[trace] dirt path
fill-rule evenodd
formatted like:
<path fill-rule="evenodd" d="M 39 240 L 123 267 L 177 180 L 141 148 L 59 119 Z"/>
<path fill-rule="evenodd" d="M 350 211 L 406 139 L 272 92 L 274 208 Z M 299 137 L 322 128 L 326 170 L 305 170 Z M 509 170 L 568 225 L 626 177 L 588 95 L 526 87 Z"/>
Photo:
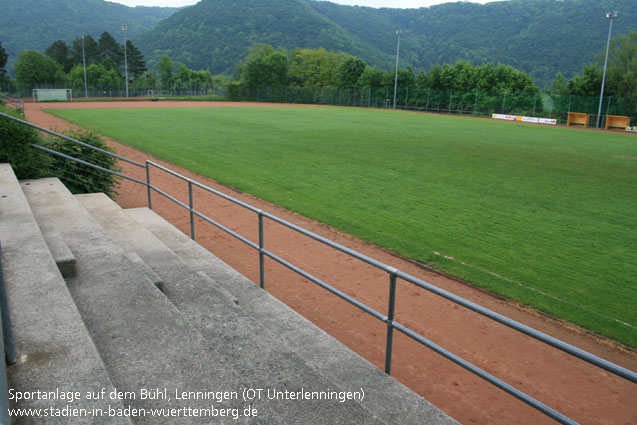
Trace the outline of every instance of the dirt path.
<path fill-rule="evenodd" d="M 633 384 L 400 280 L 397 295 L 396 320 L 550 406 L 583 424 L 637 424 L 637 387 Z M 495 424 L 550 424 L 555 422 L 521 402 L 395 331 L 393 376 L 462 423 Z M 433 272 L 344 233 L 227 187 L 175 165 L 156 160 L 178 172 L 403 271 L 629 369 L 637 371 L 637 354 L 574 327 L 544 316 L 515 303 L 500 299 L 469 285 Z M 272 261 L 266 260 L 265 274 L 267 290 L 310 320 L 379 367 L 383 368 L 386 326 Z M 265 235 L 266 248 L 383 313 L 387 315 L 388 279 L 386 274 L 266 220 Z M 258 253 L 228 235 L 200 221 L 196 224 L 196 238 L 199 243 L 252 280 L 258 283 Z M 26 113 L 29 120 L 47 127 L 66 128 L 69 124 L 40 111 L 44 108 L 87 108 L 195 106 L 275 106 L 271 104 L 242 103 L 164 102 L 102 102 L 104 103 L 26 104 Z M 255 242 L 258 238 L 256 215 L 197 189 L 194 193 L 196 208 Z M 153 195 L 153 208 L 187 234 L 190 230 L 187 211 L 158 195 Z M 187 184 L 158 170 L 152 170 L 151 182 L 181 200 L 187 203 Z M 146 189 L 140 185 L 124 181 L 118 201 L 124 208 L 146 206 Z M 112 141 L 120 155 L 143 162 L 151 155 Z M 144 173 L 124 163 L 124 173 L 145 179 Z"/>

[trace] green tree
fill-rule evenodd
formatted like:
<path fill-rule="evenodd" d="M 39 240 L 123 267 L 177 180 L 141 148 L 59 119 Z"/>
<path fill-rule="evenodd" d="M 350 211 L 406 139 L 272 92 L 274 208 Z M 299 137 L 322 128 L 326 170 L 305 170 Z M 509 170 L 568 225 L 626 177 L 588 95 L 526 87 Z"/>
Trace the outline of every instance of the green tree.
<path fill-rule="evenodd" d="M 45 51 L 45 55 L 53 59 L 61 65 L 62 65 L 64 72 L 69 72 L 72 67 L 72 64 L 70 56 L 70 51 L 68 46 L 65 42 L 61 40 L 57 40 L 48 47 Z"/>
<path fill-rule="evenodd" d="M 114 70 L 118 72 L 119 74 L 119 67 L 117 63 L 112 59 L 110 58 L 108 58 L 106 59 L 100 63 L 105 69 L 110 70 Z"/>
<path fill-rule="evenodd" d="M 398 76 L 397 81 L 398 87 L 405 88 L 410 88 L 414 86 L 415 82 L 415 76 L 413 71 L 411 67 L 405 68 L 398 68 Z M 395 78 L 395 71 L 393 72 L 394 78 L 391 80 L 389 85 L 393 85 Z"/>
<path fill-rule="evenodd" d="M 126 52 L 128 63 L 128 79 L 132 74 L 133 79 L 137 78 L 146 72 L 146 63 L 144 60 L 144 56 L 134 44 L 131 40 L 126 40 Z"/>
<path fill-rule="evenodd" d="M 251 50 L 245 61 L 240 67 L 240 79 L 242 83 L 249 87 L 262 86 L 279 86 L 287 84 L 288 62 L 287 56 L 283 53 L 275 50 L 272 46 L 263 44 L 255 44 Z"/>
<path fill-rule="evenodd" d="M 107 69 L 101 64 L 94 63 L 87 66 L 86 73 L 87 85 L 89 89 L 112 89 L 122 86 L 124 82 L 118 71 L 114 69 Z M 73 68 L 69 74 L 69 81 L 73 87 L 79 89 L 83 88 L 84 80 L 84 70 L 83 66 L 78 64 Z"/>
<path fill-rule="evenodd" d="M 389 78 L 389 72 L 377 69 L 376 67 L 367 67 L 361 75 L 358 80 L 356 84 L 359 87 L 378 87 L 383 86 L 385 81 Z"/>
<path fill-rule="evenodd" d="M 182 89 L 190 87 L 193 82 L 196 82 L 196 77 L 195 72 L 190 69 L 184 64 L 180 64 L 177 69 L 177 72 L 175 73 L 174 80 L 177 88 Z"/>
<path fill-rule="evenodd" d="M 589 64 L 583 66 L 582 74 L 574 77 L 568 82 L 568 87 L 570 94 L 582 96 L 599 96 L 601 90 L 601 86 L 603 74 L 603 71 L 593 64 Z"/>
<path fill-rule="evenodd" d="M 0 81 L 1 81 L 6 78 L 6 71 L 5 67 L 9 56 L 5 49 L 2 47 L 2 43 L 0 41 Z"/>
<path fill-rule="evenodd" d="M 434 64 L 427 73 L 421 72 L 418 77 L 417 81 L 419 88 L 424 89 L 428 88 L 437 90 L 444 89 L 444 86 L 442 80 L 442 68 L 438 64 Z"/>
<path fill-rule="evenodd" d="M 174 63 L 171 58 L 167 55 L 163 55 L 160 60 L 157 66 L 158 71 L 161 82 L 162 88 L 166 89 L 170 88 L 174 82 Z"/>
<path fill-rule="evenodd" d="M 109 33 L 105 31 L 100 36 L 98 42 L 98 46 L 100 61 L 104 61 L 110 59 L 115 62 L 118 66 L 122 63 L 123 59 L 122 47 L 113 36 Z"/>
<path fill-rule="evenodd" d="M 15 77 L 17 82 L 31 85 L 44 84 L 51 84 L 65 81 L 65 75 L 61 65 L 51 58 L 43 55 L 43 54 L 34 50 L 28 50 L 20 53 L 17 61 L 14 66 Z"/>
<path fill-rule="evenodd" d="M 196 82 L 200 84 L 210 84 L 210 85 L 214 83 L 214 78 L 210 72 L 211 71 L 205 70 L 201 70 L 197 72 L 196 71 L 195 76 Z"/>
<path fill-rule="evenodd" d="M 613 38 L 609 51 L 609 58 L 607 70 L 608 91 L 616 96 L 626 98 L 637 98 L 637 31 L 632 31 L 627 35 L 623 35 Z"/>
<path fill-rule="evenodd" d="M 86 35 L 84 38 L 84 53 L 87 66 L 91 64 L 100 62 L 100 51 L 98 42 L 90 35 Z M 72 43 L 70 51 L 71 59 L 73 65 L 82 64 L 83 62 L 83 54 L 82 37 L 77 37 Z"/>
<path fill-rule="evenodd" d="M 337 53 L 329 52 L 323 48 L 317 49 L 295 49 L 290 52 L 290 56 L 288 73 L 289 81 L 293 84 L 300 86 L 313 87 L 322 87 L 335 86 L 339 84 L 339 80 L 338 71 L 342 63 L 351 56 L 344 53 Z"/>
<path fill-rule="evenodd" d="M 128 67 L 129 77 L 130 79 L 132 74 L 135 80 L 137 78 L 145 73 L 147 69 L 144 59 L 143 55 L 133 44 L 130 40 L 126 40 L 126 50 Z"/>
<path fill-rule="evenodd" d="M 156 75 L 150 71 L 149 71 L 144 74 L 136 79 L 133 83 L 133 88 L 139 90 L 155 90 L 159 88 L 159 81 Z"/>
<path fill-rule="evenodd" d="M 350 57 L 345 60 L 338 68 L 338 76 L 340 80 L 341 85 L 345 87 L 355 87 L 359 79 L 367 67 L 365 63 L 362 59 L 354 57 Z"/>
<path fill-rule="evenodd" d="M 555 79 L 552 83 L 550 91 L 551 94 L 560 95 L 564 95 L 569 94 L 568 82 L 562 73 L 558 73 Z"/>
<path fill-rule="evenodd" d="M 605 94 L 625 98 L 637 98 L 637 31 L 632 31 L 627 35 L 621 35 L 612 39 L 609 51 L 605 89 Z M 552 84 L 552 93 L 559 94 L 570 94 L 584 96 L 599 96 L 603 77 L 603 69 L 605 58 L 605 51 L 597 56 L 595 64 L 587 64 L 583 66 L 581 74 L 575 76 L 565 83 L 565 79 L 562 74 L 558 74 Z"/>
<path fill-rule="evenodd" d="M 470 92 L 475 90 L 485 92 L 518 92 L 532 94 L 539 94 L 539 90 L 535 85 L 532 79 L 525 73 L 510 66 L 500 64 L 496 65 L 489 63 L 477 66 L 465 61 L 457 61 L 455 65 L 444 64 L 443 66 L 433 65 L 428 72 L 419 74 L 415 81 L 420 89 L 429 88 L 437 90 L 449 90 Z"/>

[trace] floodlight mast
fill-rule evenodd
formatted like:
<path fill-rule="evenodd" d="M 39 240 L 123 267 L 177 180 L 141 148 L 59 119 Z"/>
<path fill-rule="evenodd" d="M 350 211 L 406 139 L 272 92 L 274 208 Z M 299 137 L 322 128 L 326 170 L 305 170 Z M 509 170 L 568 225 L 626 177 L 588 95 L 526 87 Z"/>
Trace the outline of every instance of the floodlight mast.
<path fill-rule="evenodd" d="M 604 90 L 605 86 L 605 81 L 607 69 L 607 64 L 608 60 L 612 29 L 613 21 L 618 15 L 617 11 L 611 12 L 607 12 L 605 16 L 608 19 L 610 19 L 609 31 L 607 43 L 605 59 L 602 83 L 600 97 L 597 119 L 596 124 L 596 128 L 600 128 L 601 111 L 602 107 Z"/>
<path fill-rule="evenodd" d="M 128 24 L 122 24 L 121 28 L 124 32 L 124 37 L 125 41 L 124 45 L 125 61 L 125 76 L 126 82 L 125 80 L 126 92 L 126 97 L 128 100 L 129 96 L 128 77 L 127 56 L 127 52 L 126 45 L 127 41 L 126 32 L 128 30 L 129 26 Z"/>
<path fill-rule="evenodd" d="M 396 32 L 397 36 L 397 46 L 396 59 L 395 80 L 394 94 L 393 105 L 393 109 L 396 109 L 396 100 L 397 88 L 398 72 L 399 54 L 400 40 L 401 30 L 397 30 Z"/>
<path fill-rule="evenodd" d="M 84 79 L 84 83 L 85 99 L 88 99 L 87 86 L 86 62 L 85 57 L 85 45 L 84 41 L 85 37 L 84 35 L 81 36 L 82 42 L 82 47 L 83 65 Z"/>

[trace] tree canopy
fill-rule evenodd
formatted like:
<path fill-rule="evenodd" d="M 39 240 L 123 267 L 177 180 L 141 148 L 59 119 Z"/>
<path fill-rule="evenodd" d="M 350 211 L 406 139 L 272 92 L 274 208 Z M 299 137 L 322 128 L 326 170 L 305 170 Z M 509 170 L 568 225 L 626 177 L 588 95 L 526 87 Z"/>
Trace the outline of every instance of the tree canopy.
<path fill-rule="evenodd" d="M 611 40 L 608 58 L 605 92 L 608 95 L 625 98 L 637 98 L 637 31 L 632 31 L 627 35 L 619 35 Z M 605 53 L 605 49 L 596 56 L 596 62 L 592 64 L 585 64 L 582 69 L 581 74 L 573 76 L 569 81 L 562 74 L 558 73 L 552 84 L 552 94 L 571 94 L 583 96 L 599 96 L 601 91 Z"/>
<path fill-rule="evenodd" d="M 63 80 L 65 76 L 61 65 L 49 57 L 45 56 L 41 53 L 33 50 L 28 50 L 21 53 L 20 54 L 16 63 L 15 62 L 14 70 L 17 82 L 34 85 L 41 84 L 49 84 Z"/>
<path fill-rule="evenodd" d="M 243 63 L 239 67 L 238 72 L 240 81 L 248 87 L 261 86 L 278 86 L 287 85 L 288 63 L 287 55 L 283 52 L 275 50 L 272 46 L 265 44 L 255 44 Z"/>
<path fill-rule="evenodd" d="M 2 43 L 0 41 L 0 81 L 5 78 L 6 72 L 6 71 L 5 67 L 7 63 L 8 57 L 9 56 L 5 49 L 2 47 Z"/>
<path fill-rule="evenodd" d="M 621 35 L 613 39 L 609 51 L 609 60 L 607 72 L 608 86 L 610 92 L 619 97 L 624 97 L 637 98 L 637 31 L 632 31 L 627 35 Z"/>

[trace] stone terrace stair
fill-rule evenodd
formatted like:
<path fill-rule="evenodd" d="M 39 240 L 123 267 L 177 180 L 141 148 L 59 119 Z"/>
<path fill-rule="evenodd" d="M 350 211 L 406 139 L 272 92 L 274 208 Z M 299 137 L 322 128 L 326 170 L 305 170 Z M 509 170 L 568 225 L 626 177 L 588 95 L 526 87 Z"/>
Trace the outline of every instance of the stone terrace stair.
<path fill-rule="evenodd" d="M 455 421 L 294 312 L 226 265 L 149 209 L 123 210 L 103 194 L 73 196 L 56 178 L 17 182 L 9 167 L 3 165 L 0 169 L 0 196 L 11 198 L 12 203 L 0 199 L 0 237 L 5 253 L 3 261 L 20 363 L 9 368 L 9 387 L 19 390 L 49 390 L 106 391 L 105 400 L 81 400 L 72 407 L 138 409 L 133 416 L 63 418 L 48 420 L 21 417 L 14 423 L 56 423 L 223 424 L 451 424 Z M 364 401 L 312 400 L 268 400 L 266 389 L 285 391 L 364 391 Z M 54 235 L 58 247 L 61 238 L 76 259 L 76 276 L 63 280 L 41 235 Z M 175 400 L 174 391 L 235 391 L 240 400 Z M 184 417 L 185 409 L 210 409 L 212 405 L 230 417 Z M 22 401 L 11 407 L 65 406 L 66 401 Z M 173 408 L 181 417 L 149 417 L 152 408 Z M 264 389 L 260 400 L 242 401 L 244 389 Z M 107 395 L 115 388 L 129 392 L 124 400 L 110 400 Z M 141 399 L 142 389 L 160 389 L 157 397 Z M 257 417 L 244 417 L 244 409 L 250 406 L 257 411 Z M 164 388 L 170 401 L 162 398 Z"/>

